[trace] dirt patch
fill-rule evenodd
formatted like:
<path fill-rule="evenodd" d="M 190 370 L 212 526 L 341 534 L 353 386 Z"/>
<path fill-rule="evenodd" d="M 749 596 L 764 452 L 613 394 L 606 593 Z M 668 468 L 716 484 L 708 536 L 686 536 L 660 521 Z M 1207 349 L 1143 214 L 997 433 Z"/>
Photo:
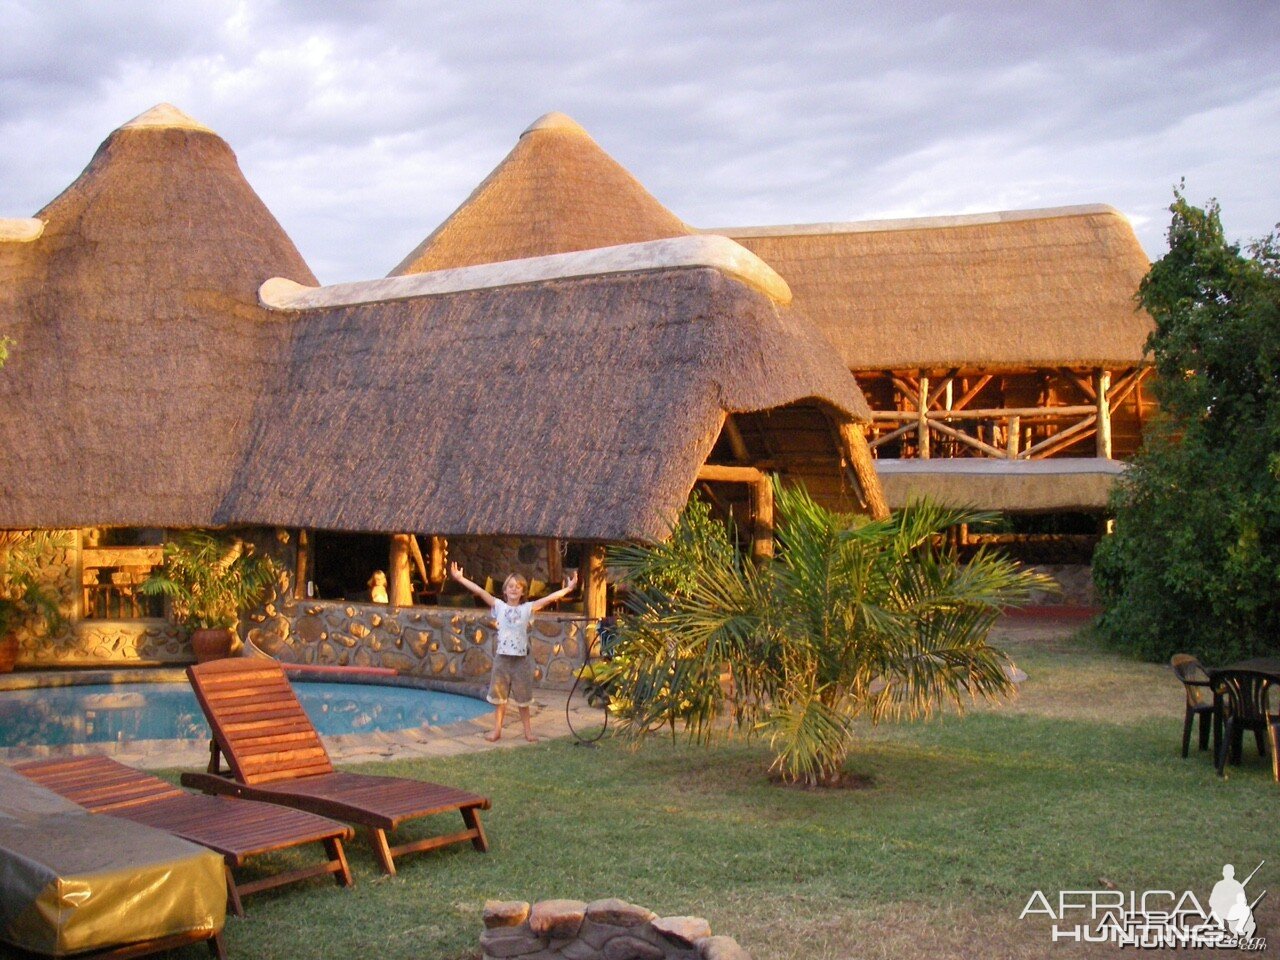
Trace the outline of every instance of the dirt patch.
<path fill-rule="evenodd" d="M 767 778 L 770 783 L 785 789 L 798 790 L 804 792 L 821 792 L 831 790 L 861 790 L 873 788 L 876 784 L 874 775 L 849 772 L 842 773 L 836 781 L 830 781 L 819 784 L 810 784 L 785 780 L 780 772 L 772 771 L 767 774 Z"/>

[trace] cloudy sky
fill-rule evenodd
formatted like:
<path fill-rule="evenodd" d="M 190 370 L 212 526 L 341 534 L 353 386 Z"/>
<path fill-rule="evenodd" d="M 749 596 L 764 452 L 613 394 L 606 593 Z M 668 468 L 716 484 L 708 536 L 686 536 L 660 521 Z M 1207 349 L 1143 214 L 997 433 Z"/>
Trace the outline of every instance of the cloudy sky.
<path fill-rule="evenodd" d="M 0 0 L 0 217 L 31 216 L 75 177 L 109 131 L 158 102 L 170 101 L 229 140 L 247 177 L 325 283 L 384 275 L 455 207 L 510 149 L 526 125 L 550 109 L 569 113 L 678 216 L 697 226 L 791 223 L 947 214 L 1083 203 L 1110 203 L 1130 216 L 1149 255 L 1161 255 L 1172 188 L 1182 178 L 1192 201 L 1219 198 L 1228 235 L 1245 239 L 1265 235 L 1280 218 L 1280 4 L 1272 0 L 1003 3 L 624 0 L 435 0 L 419 3 L 384 0 L 114 0 Z"/>

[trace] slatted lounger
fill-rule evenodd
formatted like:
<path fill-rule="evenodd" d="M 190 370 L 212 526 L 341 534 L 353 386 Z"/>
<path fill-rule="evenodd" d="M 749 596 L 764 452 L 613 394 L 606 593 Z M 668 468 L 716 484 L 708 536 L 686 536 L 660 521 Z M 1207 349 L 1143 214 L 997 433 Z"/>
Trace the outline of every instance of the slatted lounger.
<path fill-rule="evenodd" d="M 394 857 L 470 840 L 479 852 L 489 849 L 478 812 L 491 806 L 488 798 L 446 786 L 404 778 L 362 775 L 335 771 L 323 743 L 301 706 L 278 661 L 234 657 L 190 666 L 186 672 L 212 730 L 211 758 L 207 774 L 183 774 L 182 784 L 208 792 L 287 805 L 369 828 L 375 855 L 384 872 L 395 875 Z M 396 847 L 389 846 L 386 834 L 406 821 L 453 810 L 460 812 L 467 829 L 462 832 L 412 841 Z M 230 772 L 221 772 L 221 757 L 225 756 Z"/>
<path fill-rule="evenodd" d="M 222 797 L 211 797 L 186 792 L 159 778 L 133 769 L 101 755 L 20 763 L 12 767 L 27 778 L 96 814 L 108 814 L 159 829 L 212 849 L 225 857 L 229 907 L 239 916 L 244 916 L 241 897 L 310 877 L 333 873 L 340 886 L 350 886 L 353 881 L 341 842 L 354 836 L 351 827 L 324 817 L 275 805 Z M 236 883 L 230 868 L 241 866 L 249 857 L 315 842 L 323 843 L 328 854 L 326 862 L 244 883 Z"/>

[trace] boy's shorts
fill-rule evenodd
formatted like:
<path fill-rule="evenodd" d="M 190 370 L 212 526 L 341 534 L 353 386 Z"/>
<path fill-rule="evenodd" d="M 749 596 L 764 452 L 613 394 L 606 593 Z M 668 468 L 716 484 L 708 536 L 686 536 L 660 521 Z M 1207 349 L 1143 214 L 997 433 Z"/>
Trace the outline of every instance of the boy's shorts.
<path fill-rule="evenodd" d="M 487 699 L 491 704 L 500 705 L 511 701 L 518 707 L 530 707 L 533 701 L 533 659 L 531 655 L 518 656 L 502 654 L 495 657 Z"/>

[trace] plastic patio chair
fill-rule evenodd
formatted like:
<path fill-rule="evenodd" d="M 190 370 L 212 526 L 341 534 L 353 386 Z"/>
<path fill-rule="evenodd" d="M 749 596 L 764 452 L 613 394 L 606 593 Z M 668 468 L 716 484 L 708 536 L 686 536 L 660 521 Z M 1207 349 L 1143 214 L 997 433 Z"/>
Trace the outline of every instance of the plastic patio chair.
<path fill-rule="evenodd" d="M 1199 751 L 1208 749 L 1211 722 L 1213 711 L 1213 690 L 1209 677 L 1196 657 L 1188 654 L 1176 654 L 1171 659 L 1171 667 L 1184 687 L 1186 701 L 1182 740 L 1182 758 L 1188 757 L 1191 733 L 1195 718 L 1199 716 Z"/>
<path fill-rule="evenodd" d="M 1280 784 L 1280 685 L 1273 679 L 1267 686 L 1263 696 L 1263 700 L 1267 723 L 1266 727 L 1270 750 L 1273 779 Z"/>
<path fill-rule="evenodd" d="M 1260 757 L 1266 754 L 1266 739 L 1268 735 L 1267 690 L 1272 680 L 1267 674 L 1242 670 L 1217 673 L 1215 691 L 1221 702 L 1224 728 L 1216 762 L 1219 775 L 1224 775 L 1228 759 L 1237 764 L 1241 761 L 1243 732 L 1252 729 Z"/>

